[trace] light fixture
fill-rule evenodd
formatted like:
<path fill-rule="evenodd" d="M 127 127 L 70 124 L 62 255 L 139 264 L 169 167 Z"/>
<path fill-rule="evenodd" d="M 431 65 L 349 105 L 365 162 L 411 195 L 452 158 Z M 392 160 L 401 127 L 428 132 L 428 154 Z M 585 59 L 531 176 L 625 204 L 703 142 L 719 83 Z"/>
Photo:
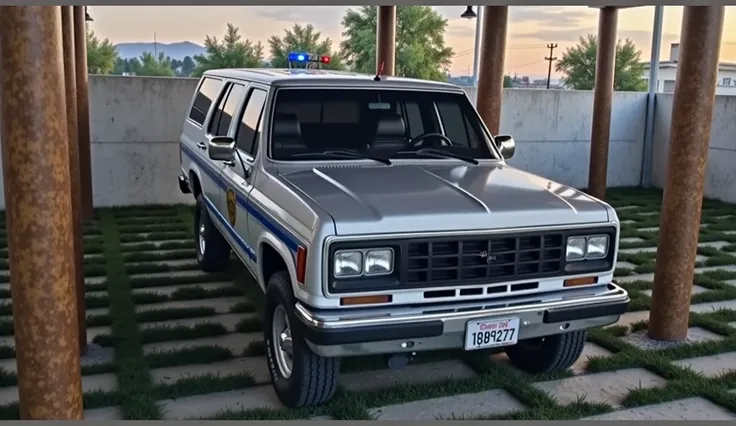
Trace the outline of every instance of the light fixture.
<path fill-rule="evenodd" d="M 89 14 L 87 10 L 87 6 L 85 6 L 85 20 L 86 22 L 90 22 L 94 21 Z"/>
<path fill-rule="evenodd" d="M 465 12 L 461 14 L 461 18 L 470 19 L 472 19 L 477 18 L 477 14 L 474 12 L 473 7 L 474 6 L 467 6 L 466 10 Z"/>

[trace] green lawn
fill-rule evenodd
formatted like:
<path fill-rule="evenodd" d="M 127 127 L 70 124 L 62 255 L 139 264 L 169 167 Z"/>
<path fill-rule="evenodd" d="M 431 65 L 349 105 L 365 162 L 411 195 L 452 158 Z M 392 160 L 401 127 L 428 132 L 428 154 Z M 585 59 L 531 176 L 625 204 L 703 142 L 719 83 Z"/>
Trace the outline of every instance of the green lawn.
<path fill-rule="evenodd" d="M 160 419 L 171 410 L 169 403 L 186 397 L 251 388 L 269 389 L 261 370 L 232 371 L 219 375 L 209 372 L 176 379 L 156 373 L 180 366 L 199 372 L 209 365 L 239 359 L 255 363 L 262 361 L 264 350 L 257 313 L 261 298 L 244 269 L 235 260 L 229 273 L 215 275 L 199 273 L 194 258 L 192 227 L 193 209 L 188 206 L 156 206 L 99 210 L 85 232 L 87 290 L 88 328 L 98 330 L 93 342 L 115 349 L 114 363 L 83 367 L 85 378 L 108 374 L 117 378 L 115 387 L 85 392 L 85 409 L 119 407 L 118 416 L 127 419 Z M 532 384 L 574 376 L 572 371 L 552 376 L 523 374 L 487 352 L 454 352 L 422 353 L 411 365 L 450 360 L 461 360 L 475 374 L 463 379 L 444 378 L 430 383 L 400 383 L 388 388 L 361 391 L 341 389 L 328 405 L 312 409 L 296 410 L 250 407 L 226 408 L 205 417 L 215 419 L 291 419 L 327 416 L 337 419 L 371 419 L 371 408 L 502 388 L 526 408 L 502 415 L 466 416 L 448 411 L 444 418 L 543 419 L 576 419 L 614 411 L 610 404 L 581 400 L 565 406 Z M 590 331 L 588 341 L 611 354 L 592 358 L 587 365 L 587 374 L 610 372 L 636 367 L 644 368 L 666 380 L 664 387 L 631 389 L 620 405 L 629 408 L 699 396 L 736 413 L 736 372 L 709 378 L 673 363 L 678 360 L 736 351 L 736 327 L 736 311 L 724 309 L 691 314 L 690 325 L 717 334 L 719 339 L 657 350 L 641 350 L 621 338 L 646 328 L 646 321 Z M 660 192 L 638 189 L 612 189 L 608 196 L 623 222 L 621 250 L 656 247 L 657 231 L 646 229 L 658 227 Z M 699 267 L 736 266 L 736 206 L 709 200 L 705 201 L 700 242 L 718 244 L 699 248 Z M 645 275 L 654 271 L 654 252 L 621 253 L 618 260 L 629 268 L 617 267 L 616 277 L 631 279 L 621 284 L 632 294 L 631 312 L 649 310 L 651 282 Z M 706 269 L 696 274 L 695 284 L 704 291 L 694 294 L 692 304 L 710 304 L 736 299 L 736 271 Z M 384 368 L 382 357 L 349 359 L 342 365 L 345 374 Z M 13 336 L 8 284 L 0 288 L 0 310 L 5 317 L 0 322 L 0 336 Z M 1 367 L 0 389 L 16 385 L 17 378 L 11 368 Z M 0 419 L 17 419 L 17 402 L 0 404 Z M 0 345 L 0 361 L 11 362 L 15 352 L 8 342 Z M 0 269 L 7 269 L 7 249 L 1 249 Z M 3 225 L 0 235 L 0 247 L 7 247 Z M 177 342 L 200 338 L 189 346 Z M 7 271 L 0 280 L 7 283 Z"/>

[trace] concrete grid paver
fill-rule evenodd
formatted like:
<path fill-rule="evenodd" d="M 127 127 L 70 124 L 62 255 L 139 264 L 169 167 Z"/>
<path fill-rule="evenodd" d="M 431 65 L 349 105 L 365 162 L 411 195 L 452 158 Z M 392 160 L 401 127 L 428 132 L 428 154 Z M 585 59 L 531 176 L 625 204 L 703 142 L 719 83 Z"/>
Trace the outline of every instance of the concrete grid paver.
<path fill-rule="evenodd" d="M 139 324 L 140 330 L 153 329 L 160 325 L 192 327 L 200 323 L 220 324 L 228 333 L 224 335 L 147 343 L 142 345 L 145 356 L 157 356 L 163 352 L 219 347 L 230 352 L 234 358 L 206 362 L 192 359 L 186 364 L 150 368 L 153 386 L 174 386 L 181 380 L 249 373 L 253 376 L 255 386 L 217 392 L 192 390 L 192 395 L 157 401 L 163 406 L 166 419 L 221 416 L 224 410 L 284 409 L 272 390 L 264 355 L 260 353 L 242 356 L 248 347 L 262 343 L 262 332 L 242 333 L 234 331 L 238 320 L 253 314 L 235 314 L 230 311 L 238 304 L 247 301 L 244 297 L 216 297 L 137 304 L 134 309 L 138 314 L 169 309 L 214 308 L 217 316 L 151 321 Z M 170 296 L 180 289 L 222 290 L 232 285 L 193 268 L 193 259 L 181 259 L 181 250 L 193 250 L 191 239 L 170 238 L 157 241 L 155 232 L 134 232 L 134 226 L 126 223 L 125 240 L 120 246 L 122 256 L 135 256 L 135 261 L 126 262 L 128 277 L 137 281 L 130 293 L 141 296 L 149 293 Z M 582 356 L 572 368 L 573 377 L 528 384 L 547 392 L 563 405 L 573 403 L 584 394 L 586 401 L 619 405 L 632 389 L 665 387 L 668 381 L 648 370 L 639 367 L 587 374 L 588 357 L 614 357 L 616 353 L 592 342 L 587 342 Z M 529 408 L 505 389 L 498 388 L 476 393 L 461 392 L 443 397 L 423 399 L 412 396 L 409 401 L 367 408 L 367 413 L 379 419 L 415 419 L 424 420 L 506 415 Z M 398 386 L 421 386 L 450 381 L 474 380 L 480 375 L 459 358 L 411 365 L 402 371 L 378 370 L 347 372 L 341 375 L 340 386 L 347 392 L 382 393 Z M 589 418 L 598 419 L 734 419 L 733 413 L 700 396 L 652 405 L 625 409 L 617 406 L 614 412 Z M 659 231 L 657 226 L 639 224 L 658 220 L 658 208 L 643 211 L 617 208 L 623 218 L 621 228 L 641 232 L 640 236 L 620 238 L 622 245 L 635 244 L 642 247 L 621 249 L 621 254 L 656 253 L 656 246 L 641 246 Z M 727 371 L 735 361 L 731 353 L 695 357 L 674 361 L 674 365 L 688 366 L 710 378 Z M 638 281 L 652 282 L 653 273 L 635 274 L 638 264 L 619 259 L 617 268 L 630 271 L 627 276 L 615 278 L 624 285 Z M 89 419 L 119 419 L 124 417 L 120 406 L 87 409 L 84 415 Z M 693 303 L 691 312 L 707 313 L 719 308 L 736 309 L 736 300 Z M 696 273 L 736 272 L 736 264 L 711 267 L 703 266 L 712 253 L 698 254 Z M 735 243 L 710 237 L 715 241 L 700 242 L 699 247 L 732 256 L 736 253 L 726 252 Z M 630 325 L 648 318 L 648 311 L 633 311 L 624 315 L 617 325 Z M 110 382 L 110 373 L 87 376 L 86 381 L 108 379 L 106 389 L 114 390 L 114 380 Z M 180 270 L 138 273 L 148 265 L 159 265 Z M 1 371 L 13 373 L 14 360 L 0 360 Z M 86 277 L 87 284 L 106 284 L 106 276 Z M 701 286 L 693 286 L 693 296 L 705 295 L 714 290 Z M 93 336 L 110 333 L 109 327 L 90 327 Z M 88 315 L 109 315 L 109 307 L 89 310 Z M 494 356 L 493 362 L 508 365 L 508 359 L 502 353 Z M 150 279 L 156 280 L 156 286 L 139 286 L 138 283 Z M 335 418 L 328 413 L 312 417 L 318 420 Z M 732 230 L 719 233 L 726 236 L 736 234 L 736 220 Z M 736 282 L 734 278 L 719 282 L 732 287 Z M 12 387 L 0 388 L 0 397 L 11 391 Z M 650 297 L 651 289 L 643 289 L 638 294 Z M 85 256 L 90 259 L 102 259 L 101 253 Z M 700 337 L 714 334 L 700 328 Z M 8 336 L 2 336 L 0 345 L 8 342 Z M 7 283 L 0 283 L 0 290 L 10 287 Z M 100 290 L 90 294 L 103 296 L 105 292 Z M 99 244 L 100 236 L 88 239 Z M 621 340 L 631 344 L 630 336 Z M 164 221 L 173 221 L 174 213 Z M 142 255 L 151 255 L 150 261 Z M 736 320 L 730 325 L 736 329 Z"/>

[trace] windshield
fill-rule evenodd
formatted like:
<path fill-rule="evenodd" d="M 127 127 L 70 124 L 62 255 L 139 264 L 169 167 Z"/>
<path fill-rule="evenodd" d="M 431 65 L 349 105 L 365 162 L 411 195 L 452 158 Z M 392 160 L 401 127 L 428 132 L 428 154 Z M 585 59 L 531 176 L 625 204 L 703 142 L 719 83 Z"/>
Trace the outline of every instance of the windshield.
<path fill-rule="evenodd" d="M 489 141 L 481 126 L 480 119 L 465 95 L 461 94 L 403 90 L 317 89 L 281 89 L 277 92 L 271 134 L 270 155 L 274 160 L 285 161 L 344 160 L 371 159 L 385 162 L 389 159 L 462 159 L 473 162 L 477 159 L 498 159 L 489 147 Z"/>

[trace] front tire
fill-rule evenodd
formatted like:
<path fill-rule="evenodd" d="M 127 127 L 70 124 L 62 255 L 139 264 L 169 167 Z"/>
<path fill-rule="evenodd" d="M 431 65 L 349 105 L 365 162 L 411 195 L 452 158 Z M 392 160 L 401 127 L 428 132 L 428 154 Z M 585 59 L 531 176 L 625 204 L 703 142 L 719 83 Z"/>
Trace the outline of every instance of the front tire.
<path fill-rule="evenodd" d="M 205 204 L 204 198 L 202 194 L 197 197 L 194 223 L 194 227 L 196 250 L 196 257 L 201 269 L 206 272 L 222 272 L 228 268 L 231 248 L 214 224 L 211 219 Z"/>
<path fill-rule="evenodd" d="M 587 333 L 586 329 L 539 338 L 520 341 L 514 346 L 507 347 L 505 351 L 513 365 L 529 373 L 553 373 L 568 370 L 579 358 L 583 351 Z"/>
<path fill-rule="evenodd" d="M 291 408 L 296 408 L 320 405 L 330 400 L 336 392 L 340 367 L 340 358 L 323 358 L 311 350 L 303 337 L 295 333 L 294 326 L 298 320 L 294 313 L 295 299 L 292 292 L 288 271 L 279 271 L 272 275 L 267 283 L 264 316 L 264 339 L 266 343 L 266 352 L 269 369 L 275 391 L 282 403 Z"/>

